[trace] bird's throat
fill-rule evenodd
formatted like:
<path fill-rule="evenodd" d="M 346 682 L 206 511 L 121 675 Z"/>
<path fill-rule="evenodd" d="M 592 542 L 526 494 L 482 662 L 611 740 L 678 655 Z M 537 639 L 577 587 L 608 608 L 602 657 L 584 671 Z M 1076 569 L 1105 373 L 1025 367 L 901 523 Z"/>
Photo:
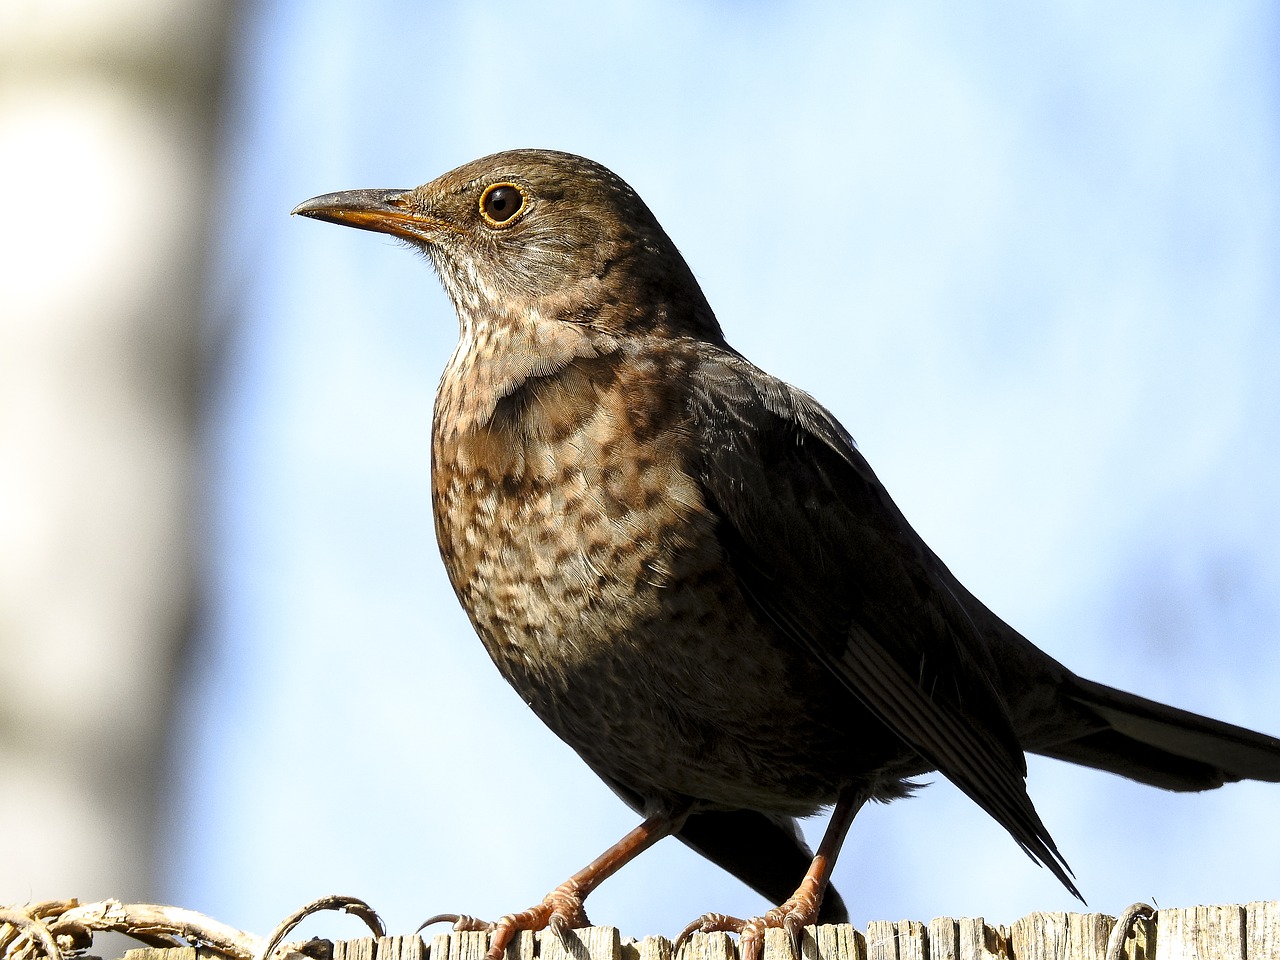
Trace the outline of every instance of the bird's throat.
<path fill-rule="evenodd" d="M 460 339 L 444 371 L 436 399 L 435 429 L 451 436 L 491 428 L 503 402 L 518 402 L 520 394 L 536 381 L 551 381 L 578 361 L 597 359 L 614 351 L 617 345 L 611 338 L 572 324 L 541 318 L 534 311 L 517 317 L 497 315 L 460 316 Z"/>

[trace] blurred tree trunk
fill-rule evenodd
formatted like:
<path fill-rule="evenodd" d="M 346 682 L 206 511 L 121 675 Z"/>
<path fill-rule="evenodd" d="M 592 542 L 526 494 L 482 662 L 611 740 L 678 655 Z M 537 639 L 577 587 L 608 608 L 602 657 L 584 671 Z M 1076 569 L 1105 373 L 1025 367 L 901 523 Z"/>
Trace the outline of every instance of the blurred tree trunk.
<path fill-rule="evenodd" d="M 0 817 L 8 826 L 0 863 L 0 904 L 64 896 L 143 898 L 154 895 L 157 824 L 168 783 L 166 739 L 172 722 L 175 684 L 194 609 L 196 425 L 198 331 L 234 3 L 203 0 L 4 0 L 0 5 L 0 184 L 4 225 L 0 233 L 0 664 Z"/>

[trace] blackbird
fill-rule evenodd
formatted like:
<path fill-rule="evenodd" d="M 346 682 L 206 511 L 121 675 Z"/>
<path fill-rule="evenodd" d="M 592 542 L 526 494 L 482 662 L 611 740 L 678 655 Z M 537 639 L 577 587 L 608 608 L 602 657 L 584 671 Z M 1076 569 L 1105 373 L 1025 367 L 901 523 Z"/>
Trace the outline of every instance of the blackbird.
<path fill-rule="evenodd" d="M 342 191 L 305 201 L 295 214 L 393 235 L 426 252 L 457 311 L 461 337 L 438 386 L 432 434 L 432 493 L 437 536 L 450 581 L 494 663 L 530 708 L 644 819 L 641 825 L 530 909 L 488 925 L 450 915 L 458 928 L 493 930 L 489 957 L 498 959 L 517 930 L 585 926 L 582 902 L 595 886 L 657 840 L 673 834 L 780 906 L 748 921 L 707 913 L 685 929 L 738 931 L 746 957 L 758 956 L 766 927 L 785 926 L 795 944 L 804 923 L 844 920 L 845 906 L 827 881 L 845 834 L 862 803 L 907 796 L 915 776 L 938 770 L 1006 829 L 1023 850 L 1079 897 L 1069 869 L 1026 791 L 1026 751 L 1091 766 L 1171 790 L 1204 790 L 1244 778 L 1280 782 L 1280 740 L 1081 679 L 1024 638 L 967 591 L 910 526 L 838 420 L 812 397 L 759 369 L 731 347 L 686 262 L 638 195 L 609 169 L 582 157 L 544 150 L 513 150 L 470 162 L 419 188 Z M 795 821 L 831 804 L 835 809 L 816 856 L 803 843 Z"/>

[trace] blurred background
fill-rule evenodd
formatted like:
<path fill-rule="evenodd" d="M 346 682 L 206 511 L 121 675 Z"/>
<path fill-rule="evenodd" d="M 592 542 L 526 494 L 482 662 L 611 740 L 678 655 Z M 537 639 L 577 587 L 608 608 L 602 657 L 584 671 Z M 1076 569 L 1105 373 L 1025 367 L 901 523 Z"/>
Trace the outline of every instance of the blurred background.
<path fill-rule="evenodd" d="M 383 237 L 287 217 L 296 202 L 332 189 L 413 186 L 480 155 L 520 145 L 562 148 L 605 162 L 638 189 L 693 265 L 733 345 L 771 371 L 810 390 L 844 421 L 918 530 L 976 594 L 1049 652 L 1086 676 L 1251 727 L 1280 734 L 1280 15 L 1273 3 L 835 3 L 341 3 L 334 0 L 2 0 L 0 13 L 0 625 L 0 815 L 7 824 L 0 901 L 105 896 L 176 903 L 260 934 L 308 898 L 335 891 L 367 898 L 398 933 L 445 909 L 491 917 L 528 906 L 627 831 L 636 819 L 504 686 L 447 587 L 430 524 L 428 431 L 434 387 L 457 332 L 452 309 L 422 260 Z M 1280 898 L 1280 786 L 1244 784 L 1200 796 L 1166 794 L 1099 773 L 1031 758 L 1030 790 L 1094 909 L 1114 913 L 1138 898 L 1172 906 Z M 982 914 L 995 923 L 1078 905 L 950 784 L 940 780 L 913 800 L 862 812 L 835 873 L 856 920 Z M 599 889 L 589 914 L 634 936 L 674 932 L 706 909 L 746 915 L 767 905 L 674 841 L 665 841 Z"/>

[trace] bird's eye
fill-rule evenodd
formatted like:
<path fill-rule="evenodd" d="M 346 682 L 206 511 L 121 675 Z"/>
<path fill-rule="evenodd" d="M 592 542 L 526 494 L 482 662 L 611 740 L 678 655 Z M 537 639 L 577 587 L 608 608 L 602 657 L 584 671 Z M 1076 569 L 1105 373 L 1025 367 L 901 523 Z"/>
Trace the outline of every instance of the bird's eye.
<path fill-rule="evenodd" d="M 487 188 L 480 199 L 480 211 L 486 222 L 493 227 L 508 226 L 525 208 L 525 196 L 520 187 L 511 183 L 498 183 Z"/>

